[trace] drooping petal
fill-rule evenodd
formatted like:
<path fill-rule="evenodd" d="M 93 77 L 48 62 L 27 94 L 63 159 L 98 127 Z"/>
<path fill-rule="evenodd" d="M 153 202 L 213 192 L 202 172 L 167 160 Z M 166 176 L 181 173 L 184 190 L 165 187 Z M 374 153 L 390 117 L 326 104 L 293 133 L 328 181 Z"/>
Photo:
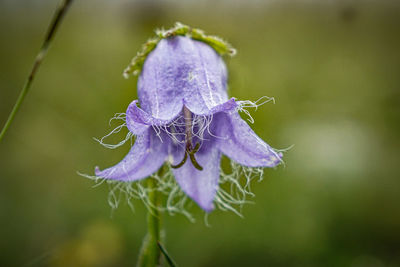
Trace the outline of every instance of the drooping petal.
<path fill-rule="evenodd" d="M 213 48 L 202 42 L 194 40 L 188 37 L 177 36 L 175 37 L 161 40 L 153 51 L 148 56 L 145 62 L 140 76 L 138 82 L 138 94 L 142 109 L 157 119 L 168 120 L 173 118 L 181 111 L 184 103 L 193 113 L 200 115 L 210 114 L 210 110 L 216 106 L 222 104 L 228 100 L 226 91 L 227 73 L 226 66 L 222 59 Z"/>
<path fill-rule="evenodd" d="M 138 101 L 136 100 L 129 105 L 126 114 L 126 121 L 128 129 L 135 135 L 139 135 L 143 133 L 145 131 L 151 126 L 159 126 L 168 124 L 171 120 L 164 120 L 158 119 L 147 113 L 143 110 L 137 106 Z"/>
<path fill-rule="evenodd" d="M 163 137 L 163 142 L 156 134 L 153 129 L 150 128 L 141 135 L 139 135 L 131 149 L 124 159 L 114 166 L 101 171 L 96 166 L 95 172 L 96 176 L 108 179 L 124 181 L 132 181 L 142 179 L 157 171 L 165 161 L 168 153 L 168 139 Z"/>
<path fill-rule="evenodd" d="M 184 192 L 204 210 L 208 212 L 212 211 L 214 207 L 213 202 L 217 191 L 220 171 L 220 160 L 221 154 L 215 146 L 204 142 L 201 148 L 195 155 L 197 161 L 204 169 L 201 171 L 195 168 L 189 158 L 182 167 L 176 169 L 172 169 L 174 175 L 178 183 Z M 184 149 L 179 146 L 174 146 L 172 153 L 173 157 L 173 163 L 176 164 L 180 162 L 184 155 Z"/>
<path fill-rule="evenodd" d="M 128 107 L 126 113 L 126 120 L 127 128 L 135 135 L 141 135 L 145 131 L 151 126 L 164 126 L 169 124 L 174 118 L 167 120 L 158 119 L 147 113 L 143 110 L 137 106 L 139 100 L 134 100 Z M 211 115 L 220 112 L 230 112 L 236 109 L 238 105 L 233 97 L 227 101 L 221 104 L 216 106 L 210 110 L 210 113 L 205 115 Z"/>
<path fill-rule="evenodd" d="M 241 117 L 236 111 L 232 113 L 219 113 L 214 116 L 213 124 L 215 129 L 216 143 L 219 150 L 230 158 L 242 165 L 253 167 L 273 167 L 281 163 L 282 154 L 275 151 L 267 144 L 255 134 L 255 133 Z"/>

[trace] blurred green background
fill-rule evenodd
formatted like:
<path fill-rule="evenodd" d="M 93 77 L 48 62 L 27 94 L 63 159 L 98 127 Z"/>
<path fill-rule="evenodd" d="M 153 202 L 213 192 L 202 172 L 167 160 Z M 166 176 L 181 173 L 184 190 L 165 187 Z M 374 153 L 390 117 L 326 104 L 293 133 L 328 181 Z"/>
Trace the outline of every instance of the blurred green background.
<path fill-rule="evenodd" d="M 136 96 L 136 79 L 123 80 L 122 71 L 146 40 L 153 35 L 153 29 L 163 26 L 168 28 L 177 20 L 228 39 L 238 50 L 237 56 L 227 60 L 230 72 L 230 95 L 243 99 L 255 100 L 264 95 L 276 97 L 276 105 L 268 103 L 252 114 L 255 119 L 254 130 L 276 149 L 295 145 L 285 156 L 286 166 L 265 170 L 264 180 L 253 184 L 255 204 L 246 205 L 243 210 L 244 220 L 230 212 L 214 211 L 208 218 L 211 228 L 205 225 L 202 212 L 196 206 L 192 210 L 198 222 L 192 224 L 182 215 L 164 216 L 166 247 L 180 266 L 400 266 L 400 182 L 399 178 L 400 144 L 400 5 L 392 1 L 107 1 L 81 0 L 74 3 L 61 28 L 15 121 L 0 146 L 0 266 L 134 266 L 145 230 L 146 211 L 141 202 L 136 201 L 134 214 L 124 202 L 113 212 L 107 203 L 108 187 L 104 185 L 93 188 L 93 182 L 77 175 L 77 171 L 92 174 L 94 166 L 106 167 L 119 161 L 129 149 L 129 144 L 117 150 L 106 150 L 91 138 L 106 135 L 111 128 L 107 121 L 117 112 L 124 112 L 127 106 Z M 30 70 L 58 1 L 2 1 L 0 5 L 0 124 L 4 123 Z M 116 135 L 109 142 L 118 142 L 124 135 Z"/>

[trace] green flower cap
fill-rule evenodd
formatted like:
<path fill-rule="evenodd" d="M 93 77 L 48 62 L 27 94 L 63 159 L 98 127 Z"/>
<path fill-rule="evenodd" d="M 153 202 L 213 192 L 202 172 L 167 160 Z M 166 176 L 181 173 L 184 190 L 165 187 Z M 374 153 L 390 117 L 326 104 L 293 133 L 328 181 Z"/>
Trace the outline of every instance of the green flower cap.
<path fill-rule="evenodd" d="M 213 48 L 216 52 L 222 56 L 226 55 L 233 56 L 236 54 L 236 50 L 227 42 L 217 36 L 207 35 L 200 29 L 190 27 L 179 22 L 176 22 L 174 27 L 168 30 L 160 29 L 155 31 L 157 36 L 149 40 L 144 44 L 143 44 L 142 48 L 132 60 L 128 67 L 124 70 L 123 75 L 125 78 L 129 78 L 130 75 L 138 76 L 142 69 L 144 63 L 147 57 L 156 47 L 160 40 L 173 37 L 178 35 L 182 36 L 186 36 L 191 38 L 195 40 L 201 41 L 207 44 Z"/>

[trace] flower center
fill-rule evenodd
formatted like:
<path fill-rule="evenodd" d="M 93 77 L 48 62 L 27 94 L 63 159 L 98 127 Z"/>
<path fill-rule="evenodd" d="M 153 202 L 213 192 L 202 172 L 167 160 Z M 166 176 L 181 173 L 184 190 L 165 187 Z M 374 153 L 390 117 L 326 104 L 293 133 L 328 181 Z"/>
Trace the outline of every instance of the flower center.
<path fill-rule="evenodd" d="M 176 165 L 171 165 L 172 168 L 178 168 L 182 167 L 185 163 L 189 156 L 190 160 L 195 168 L 201 171 L 203 168 L 197 161 L 195 157 L 195 153 L 197 153 L 200 147 L 200 143 L 197 143 L 193 148 L 192 139 L 192 114 L 189 109 L 185 106 L 183 106 L 183 112 L 185 124 L 185 152 L 184 157 L 181 162 Z"/>

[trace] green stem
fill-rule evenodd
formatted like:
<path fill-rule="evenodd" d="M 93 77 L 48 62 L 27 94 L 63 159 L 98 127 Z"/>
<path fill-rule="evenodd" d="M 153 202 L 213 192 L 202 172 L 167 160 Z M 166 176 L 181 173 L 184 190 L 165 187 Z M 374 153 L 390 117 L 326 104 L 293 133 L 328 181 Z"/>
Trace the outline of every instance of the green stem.
<path fill-rule="evenodd" d="M 2 140 L 6 132 L 10 126 L 25 97 L 28 92 L 30 88 L 36 73 L 48 50 L 50 44 L 60 23 L 62 19 L 65 15 L 69 7 L 73 0 L 64 0 L 57 9 L 49 26 L 48 31 L 38 54 L 35 59 L 33 66 L 24 86 L 21 91 L 15 104 L 3 128 L 0 133 L 0 141 Z"/>
<path fill-rule="evenodd" d="M 160 251 L 158 245 L 159 240 L 160 242 L 160 232 L 161 228 L 160 223 L 160 217 L 161 215 L 157 208 L 159 204 L 160 198 L 159 193 L 155 190 L 157 181 L 152 178 L 147 178 L 147 187 L 150 191 L 149 192 L 149 201 L 153 206 L 148 207 L 147 224 L 148 232 L 143 242 L 142 248 L 139 255 L 139 259 L 137 265 L 139 267 L 152 267 L 159 266 L 160 262 Z"/>

